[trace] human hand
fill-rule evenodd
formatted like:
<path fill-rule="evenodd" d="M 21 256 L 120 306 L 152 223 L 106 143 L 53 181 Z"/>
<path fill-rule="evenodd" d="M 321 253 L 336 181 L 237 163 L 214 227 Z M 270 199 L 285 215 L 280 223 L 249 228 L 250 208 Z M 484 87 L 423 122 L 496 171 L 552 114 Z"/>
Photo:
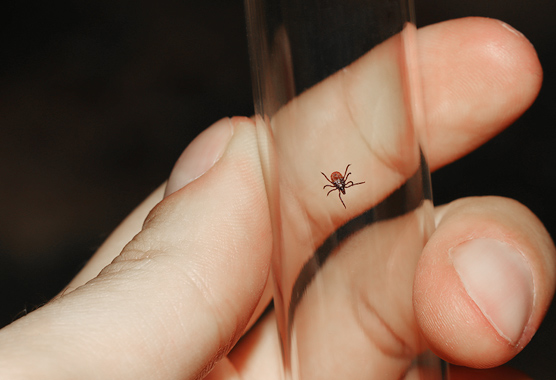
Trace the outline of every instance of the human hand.
<path fill-rule="evenodd" d="M 254 127 L 246 118 L 219 121 L 201 135 L 188 147 L 174 168 L 163 199 L 164 188 L 160 188 L 123 222 L 61 296 L 0 331 L 0 378 L 67 379 L 105 378 L 110 379 L 200 379 L 218 361 L 208 378 L 215 379 L 274 379 L 279 371 L 279 352 L 272 313 L 267 315 L 236 344 L 257 319 L 272 297 L 267 284 L 271 247 L 271 228 Z M 541 223 L 524 207 L 514 201 L 498 198 L 463 199 L 437 209 L 438 228 L 425 248 L 416 273 L 414 305 L 419 326 L 434 352 L 454 362 L 476 368 L 501 364 L 519 352 L 535 333 L 554 292 L 554 247 Z M 435 25 L 419 31 L 420 54 L 426 88 L 425 104 L 428 116 L 429 160 L 433 170 L 468 153 L 507 126 L 530 105 L 539 90 L 542 73 L 533 49 L 523 37 L 495 20 L 465 19 Z M 477 238 L 488 236 L 508 244 L 525 257 L 534 287 L 522 286 L 517 293 L 494 294 L 479 301 L 467 293 L 450 259 L 449 250 L 470 237 Z M 522 317 L 506 321 L 512 340 L 503 338 L 484 314 L 486 306 Z M 512 284 L 517 273 L 504 272 L 500 280 Z M 504 301 L 518 294 L 519 302 L 508 306 Z M 459 308 L 446 308 L 447 300 Z M 493 262 L 495 271 L 503 262 Z"/>

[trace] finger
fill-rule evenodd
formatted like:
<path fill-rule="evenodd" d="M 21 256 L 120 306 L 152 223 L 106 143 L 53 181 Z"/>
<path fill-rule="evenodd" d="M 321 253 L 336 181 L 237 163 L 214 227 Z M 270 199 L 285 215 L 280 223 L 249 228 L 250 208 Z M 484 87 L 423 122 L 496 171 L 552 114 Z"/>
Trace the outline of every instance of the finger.
<path fill-rule="evenodd" d="M 515 201 L 496 197 L 483 197 L 458 200 L 443 208 L 437 229 L 425 247 L 416 272 L 414 290 L 414 306 L 418 322 L 430 346 L 438 355 L 451 362 L 469 367 L 482 368 L 497 366 L 511 359 L 528 343 L 538 328 L 554 294 L 556 268 L 554 245 L 542 224 L 527 208 Z"/>
<path fill-rule="evenodd" d="M 220 365 L 210 379 L 233 379 L 237 376 L 243 379 L 271 379 L 276 378 L 278 371 L 268 371 L 269 367 L 274 369 L 277 365 L 276 360 L 279 356 L 276 331 L 274 325 L 268 322 L 269 317 L 265 317 L 264 322 L 257 325 L 238 345 L 227 360 Z M 490 217 L 486 222 L 491 225 L 501 229 L 503 235 L 515 236 L 515 232 L 526 234 L 534 241 L 540 232 L 541 240 L 546 239 L 546 234 L 533 216 L 533 223 L 529 223 L 531 217 L 530 212 L 513 201 L 497 198 L 465 199 L 449 206 L 439 207 L 438 214 L 440 219 L 444 214 L 469 214 L 472 218 L 471 223 L 474 224 L 483 219 L 487 213 Z M 474 370 L 450 365 L 450 377 L 456 379 L 509 379 L 524 380 L 529 378 L 519 372 L 507 367 L 496 368 L 489 370 Z M 340 308 L 336 307 L 331 310 L 324 310 L 323 305 L 319 305 L 320 315 L 330 323 L 334 323 L 336 311 L 340 311 L 342 322 L 342 336 L 348 335 L 353 325 L 349 320 L 348 313 L 349 307 Z M 373 341 L 379 343 L 382 352 L 390 352 L 388 356 L 392 354 L 392 350 L 400 344 L 375 327 L 373 331 Z M 497 221 L 509 218 L 507 213 L 499 214 L 499 210 L 510 210 L 515 207 L 517 212 L 507 212 L 513 214 L 512 219 L 516 219 L 525 225 L 528 231 L 523 231 L 521 226 L 513 226 L 511 231 L 505 227 L 497 226 L 498 222 L 492 220 L 493 215 Z M 441 271 L 433 272 L 434 268 L 422 266 L 417 277 L 422 280 L 423 273 L 430 276 L 428 286 L 432 288 L 439 287 L 438 278 L 445 277 Z M 393 283 L 380 289 L 365 288 L 361 290 L 384 297 L 382 303 L 393 303 L 388 290 L 396 286 L 397 277 Z M 449 325 L 457 322 L 453 329 L 457 332 L 466 321 L 457 316 L 448 313 L 443 315 L 444 319 L 439 325 Z M 379 351 L 373 356 L 366 356 L 365 363 L 377 361 L 374 365 L 378 367 L 384 367 L 385 361 L 392 360 Z M 374 268 L 367 264 L 358 257 L 353 260 L 358 265 L 353 265 L 349 268 L 343 268 L 341 273 L 347 273 L 352 277 L 356 277 L 353 272 L 358 268 Z M 475 355 L 491 358 L 498 349 L 497 347 L 486 347 L 486 352 L 480 352 Z M 428 317 L 437 313 L 445 313 L 445 310 L 426 309 L 422 311 Z M 441 336 L 438 345 L 445 346 L 447 342 L 453 342 L 452 337 Z M 451 293 L 432 301 L 445 302 L 446 297 L 452 297 Z M 348 337 L 348 342 L 341 347 L 353 346 L 354 340 Z M 460 354 L 456 352 L 445 358 L 450 361 Z M 348 353 L 347 361 L 353 363 L 354 357 L 353 353 Z M 446 216 L 441 223 L 450 224 L 450 217 Z M 325 344 L 329 346 L 335 344 L 338 340 L 329 340 Z M 477 342 L 470 342 L 470 350 L 475 350 Z M 468 225 L 470 221 L 462 218 L 459 222 L 464 225 Z M 318 325 L 321 321 L 313 318 L 309 323 Z M 380 276 L 380 270 L 375 273 L 369 273 L 369 277 Z M 337 300 L 328 299 L 329 304 L 338 305 Z M 456 233 L 462 231 L 461 226 L 451 226 L 456 229 Z M 322 336 L 322 331 L 326 332 L 326 321 L 320 329 Z M 302 342 L 297 345 L 299 351 L 307 342 Z M 335 353 L 335 360 L 342 355 L 344 351 Z M 550 255 L 543 259 L 550 266 Z M 325 367 L 321 361 L 317 359 L 318 367 Z M 439 293 L 448 291 L 440 285 Z M 313 349 L 313 354 L 318 355 L 320 349 Z M 353 286 L 351 291 L 356 291 L 361 287 Z M 454 238 L 448 235 L 445 240 L 449 241 Z M 515 290 L 510 290 L 513 298 L 516 294 Z M 429 328 L 434 331 L 438 328 L 434 325 Z M 334 291 L 328 291 L 327 294 L 334 296 Z M 340 295 L 345 299 L 349 299 L 349 295 Z M 443 229 L 450 227 L 443 226 L 439 233 L 442 234 Z M 353 251 L 348 256 L 353 259 Z M 382 235 L 390 236 L 388 234 L 381 231 Z M 359 308 L 360 314 L 365 308 Z M 478 365 L 474 362 L 465 364 Z M 454 211 L 453 207 L 461 207 Z M 517 281 L 512 276 L 511 281 Z M 515 204 L 508 208 L 508 204 Z M 307 307 L 314 307 L 317 305 L 310 305 Z M 463 330 L 462 335 L 468 332 Z M 551 284 L 545 283 L 545 287 Z M 454 305 L 448 304 L 448 308 Z M 407 338 L 407 332 L 403 338 Z M 312 338 L 318 340 L 318 336 Z M 402 360 L 397 364 L 403 364 Z M 533 328 L 532 335 L 536 328 Z M 404 369 L 403 365 L 398 366 Z M 481 214 L 486 210 L 486 214 Z"/>
<path fill-rule="evenodd" d="M 148 214 L 164 197 L 176 191 L 201 175 L 220 158 L 222 152 L 218 149 L 229 140 L 229 134 L 223 133 L 223 129 L 228 128 L 228 119 L 222 119 L 199 135 L 181 156 L 176 164 L 179 170 L 174 170 L 169 182 L 160 186 L 128 216 L 99 248 L 91 259 L 75 278 L 68 285 L 64 291 L 66 292 L 80 286 L 97 276 L 99 272 L 113 260 L 141 229 Z"/>
<path fill-rule="evenodd" d="M 288 337 L 294 345 L 296 368 L 300 378 L 312 377 L 320 379 L 353 378 L 372 378 L 399 379 L 410 370 L 412 364 L 421 363 L 415 358 L 422 350 L 423 344 L 416 325 L 412 303 L 412 290 L 413 274 L 421 248 L 424 207 L 401 216 L 364 226 L 343 240 L 339 248 L 333 251 L 303 290 L 301 298 L 291 297 L 297 302 L 290 302 L 288 314 L 291 325 Z M 295 296 L 300 292 L 296 286 L 306 273 L 303 269 L 292 292 Z M 307 263 L 302 269 L 317 265 L 318 258 Z"/>
<path fill-rule="evenodd" d="M 66 378 L 155 379 L 188 379 L 199 378 L 208 371 L 214 362 L 224 355 L 242 334 L 262 294 L 267 278 L 271 246 L 268 210 L 253 124 L 246 120 L 236 122 L 222 157 L 203 175 L 161 201 L 149 215 L 140 233 L 124 248 L 123 252 L 94 279 L 12 324 L 0 332 L 0 378 L 17 370 L 28 378 L 59 378 L 62 372 Z M 222 133 L 230 135 L 231 126 L 220 125 Z"/>
<path fill-rule="evenodd" d="M 497 134 L 516 119 L 532 104 L 541 88 L 543 73 L 533 46 L 521 33 L 501 21 L 490 19 L 472 17 L 436 24 L 420 29 L 418 43 L 421 70 L 423 78 L 425 111 L 427 116 L 427 150 L 430 168 L 434 170 L 463 156 L 476 148 Z"/>
<path fill-rule="evenodd" d="M 125 219 L 99 248 L 94 255 L 80 272 L 72 280 L 61 293 L 62 294 L 71 291 L 96 277 L 104 267 L 111 263 L 114 259 L 133 238 L 133 237 L 139 233 L 144 222 L 149 212 L 162 200 L 166 184 L 162 184 Z"/>
<path fill-rule="evenodd" d="M 160 186 L 127 217 L 101 246 L 87 264 L 60 294 L 64 294 L 84 284 L 97 276 L 101 270 L 113 261 L 122 251 L 125 246 L 139 233 L 148 214 L 166 195 L 171 194 L 203 174 L 207 168 L 220 158 L 221 154 L 217 148 L 226 143 L 229 136 L 222 132 L 222 128 L 228 128 L 228 119 L 224 118 L 203 132 L 192 142 L 178 160 L 168 182 Z M 260 301 L 246 328 L 247 329 L 254 323 L 267 306 L 272 297 L 272 289 L 271 282 L 268 282 Z"/>

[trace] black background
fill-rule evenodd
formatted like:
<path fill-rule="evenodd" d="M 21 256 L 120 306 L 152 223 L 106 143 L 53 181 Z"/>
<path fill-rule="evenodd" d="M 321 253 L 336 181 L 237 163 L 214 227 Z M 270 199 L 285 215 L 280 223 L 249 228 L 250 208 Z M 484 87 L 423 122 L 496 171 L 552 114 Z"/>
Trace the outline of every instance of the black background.
<path fill-rule="evenodd" d="M 167 177 L 175 160 L 191 139 L 216 120 L 224 116 L 252 114 L 252 100 L 242 3 L 222 0 L 191 1 L 61 0 L 50 2 L 14 2 L 4 7 L 0 38 L 0 327 L 47 301 L 72 278 L 107 236 L 128 213 Z M 480 0 L 458 1 L 421 0 L 416 3 L 418 25 L 422 26 L 449 19 L 467 16 L 483 16 L 501 19 L 524 33 L 536 47 L 545 72 L 545 81 L 538 100 L 525 115 L 499 136 L 467 157 L 433 174 L 434 203 L 441 204 L 459 197 L 478 195 L 499 195 L 515 198 L 529 207 L 541 218 L 553 236 L 556 231 L 556 201 L 552 200 L 556 185 L 554 170 L 556 166 L 556 95 L 556 29 L 553 25 L 556 3 L 552 0 Z M 553 307 L 533 341 L 511 364 L 537 379 L 553 379 L 556 372 L 553 362 L 556 352 L 556 311 Z"/>

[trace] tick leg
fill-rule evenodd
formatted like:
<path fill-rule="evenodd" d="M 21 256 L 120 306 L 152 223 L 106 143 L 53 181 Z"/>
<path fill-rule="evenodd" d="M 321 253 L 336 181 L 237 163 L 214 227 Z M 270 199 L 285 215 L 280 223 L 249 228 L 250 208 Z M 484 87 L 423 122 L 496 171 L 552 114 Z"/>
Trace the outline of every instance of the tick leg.
<path fill-rule="evenodd" d="M 332 183 L 334 182 L 329 179 L 328 178 L 323 172 L 320 173 L 326 178 L 328 182 Z"/>
<path fill-rule="evenodd" d="M 366 182 L 354 183 L 352 182 L 354 181 L 350 181 L 346 182 L 345 188 L 347 188 L 357 185 L 365 183 Z"/>
<path fill-rule="evenodd" d="M 341 197 L 341 193 L 339 191 L 338 195 L 339 193 L 339 198 L 343 205 L 345 209 L 347 209 L 344 202 L 343 201 Z"/>
<path fill-rule="evenodd" d="M 327 187 L 331 187 L 335 188 L 337 186 L 331 185 L 325 185 L 324 184 L 323 189 Z"/>
<path fill-rule="evenodd" d="M 327 194 L 327 196 L 332 192 L 338 189 L 335 189 L 337 188 L 330 190 Z"/>
<path fill-rule="evenodd" d="M 348 172 L 348 169 L 351 164 L 348 164 L 345 170 L 344 177 L 344 179 L 348 177 L 346 176 L 350 174 L 345 175 L 347 174 L 346 173 Z"/>

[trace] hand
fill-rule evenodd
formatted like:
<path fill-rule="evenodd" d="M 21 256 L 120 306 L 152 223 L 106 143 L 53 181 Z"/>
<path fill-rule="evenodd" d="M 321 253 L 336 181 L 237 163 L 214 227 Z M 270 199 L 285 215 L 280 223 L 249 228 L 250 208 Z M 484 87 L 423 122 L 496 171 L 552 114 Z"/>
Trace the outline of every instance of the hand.
<path fill-rule="evenodd" d="M 89 379 L 200 379 L 214 366 L 207 379 L 276 379 L 280 356 L 272 312 L 266 315 L 251 329 L 272 297 L 267 283 L 271 248 L 271 228 L 254 127 L 248 118 L 223 119 L 198 136 L 179 159 L 166 186 L 158 189 L 123 222 L 61 295 L 44 306 L 8 326 L 0 332 L 0 379 Z M 481 368 L 501 364 L 517 354 L 535 333 L 554 293 L 554 247 L 542 224 L 525 207 L 512 200 L 490 197 L 459 200 L 437 209 L 437 229 L 424 250 L 415 275 L 414 304 L 418 325 L 434 352 L 455 363 Z M 496 20 L 463 19 L 430 26 L 419 31 L 420 54 L 426 88 L 425 103 L 429 120 L 427 127 L 430 166 L 434 170 L 468 153 L 510 124 L 531 104 L 539 90 L 542 76 L 536 53 L 524 37 Z M 477 293 L 475 284 L 486 274 L 472 270 L 478 261 L 500 275 L 499 282 L 514 286 L 508 291 Z M 451 258 L 452 247 L 459 247 L 458 259 Z M 459 244 L 471 237 L 471 243 Z"/>

